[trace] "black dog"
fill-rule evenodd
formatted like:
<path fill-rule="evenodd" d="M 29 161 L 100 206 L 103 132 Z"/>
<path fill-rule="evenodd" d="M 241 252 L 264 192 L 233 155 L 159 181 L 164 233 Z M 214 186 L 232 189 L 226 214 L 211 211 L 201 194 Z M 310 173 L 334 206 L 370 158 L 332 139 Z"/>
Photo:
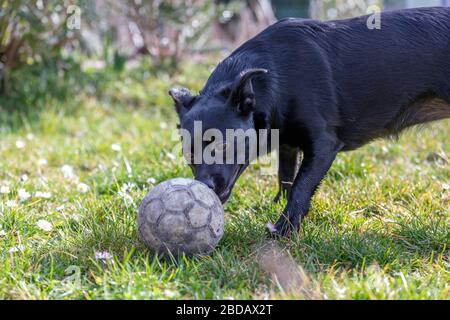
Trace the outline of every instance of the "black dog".
<path fill-rule="evenodd" d="M 193 97 L 187 89 L 172 89 L 169 93 L 174 100 L 182 127 L 192 132 L 195 119 L 203 122 L 203 129 L 216 128 L 225 133 L 226 128 L 257 129 L 264 128 L 280 130 L 279 170 L 280 194 L 287 191 L 288 203 L 282 215 L 271 231 L 277 234 L 286 235 L 299 228 L 301 218 L 307 214 L 313 194 L 330 167 L 338 152 L 355 149 L 376 138 L 397 135 L 401 130 L 417 124 L 450 117 L 450 8 L 420 8 L 381 13 L 381 29 L 370 29 L 367 25 L 368 16 L 345 20 L 324 22 L 292 18 L 279 21 L 245 43 L 218 65 L 199 94 Z M 227 201 L 236 180 L 248 164 L 202 164 L 192 165 L 195 178 L 204 182 L 214 190 L 223 202 Z M 304 153 L 300 166 L 300 151 Z"/>

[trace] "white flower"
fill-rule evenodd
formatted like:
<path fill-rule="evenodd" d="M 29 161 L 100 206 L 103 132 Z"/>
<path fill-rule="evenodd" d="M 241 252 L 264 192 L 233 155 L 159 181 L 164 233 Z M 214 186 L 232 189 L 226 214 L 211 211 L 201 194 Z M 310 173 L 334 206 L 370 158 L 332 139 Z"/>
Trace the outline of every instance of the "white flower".
<path fill-rule="evenodd" d="M 175 155 L 169 152 L 168 151 L 167 156 L 172 160 L 174 160 L 176 158 Z"/>
<path fill-rule="evenodd" d="M 113 258 L 112 254 L 106 251 L 102 251 L 104 252 L 95 252 L 95 257 L 96 259 L 104 261 L 105 260 L 111 259 Z"/>
<path fill-rule="evenodd" d="M 68 165 L 63 165 L 60 169 L 63 174 L 65 178 L 69 178 L 74 175 L 74 170 L 72 166 Z"/>
<path fill-rule="evenodd" d="M 450 185 L 446 183 L 443 183 L 442 186 L 443 189 L 446 190 L 450 190 Z"/>
<path fill-rule="evenodd" d="M 10 192 L 10 188 L 7 186 L 1 186 L 0 189 L 0 194 L 8 194 Z"/>
<path fill-rule="evenodd" d="M 132 204 L 134 203 L 133 198 L 127 193 L 136 187 L 136 184 L 134 183 L 124 183 L 121 187 L 118 193 L 119 196 L 126 202 Z"/>
<path fill-rule="evenodd" d="M 168 126 L 166 122 L 161 122 L 160 125 L 161 130 L 162 129 L 166 129 Z"/>
<path fill-rule="evenodd" d="M 66 175 L 70 175 L 73 174 L 73 167 L 69 165 L 63 165 L 60 170 L 61 170 L 62 173 Z"/>
<path fill-rule="evenodd" d="M 34 139 L 34 135 L 32 133 L 28 133 L 26 137 L 29 141 L 33 140 Z"/>
<path fill-rule="evenodd" d="M 0 230 L 0 237 L 6 236 L 6 232 L 4 230 Z"/>
<path fill-rule="evenodd" d="M 72 166 L 68 165 L 63 165 L 60 169 L 63 174 L 64 178 L 71 180 L 75 180 L 74 181 L 78 180 L 78 178 L 74 172 L 74 170 Z"/>
<path fill-rule="evenodd" d="M 121 146 L 117 144 L 112 144 L 111 147 L 112 150 L 118 152 L 122 151 L 121 150 Z"/>
<path fill-rule="evenodd" d="M 20 139 L 16 141 L 16 148 L 21 149 L 23 149 L 25 146 L 25 142 L 22 140 Z"/>
<path fill-rule="evenodd" d="M 22 245 L 21 245 L 14 247 L 10 248 L 8 252 L 10 253 L 14 253 L 19 251 L 23 251 L 25 247 Z"/>
<path fill-rule="evenodd" d="M 48 199 L 51 198 L 52 194 L 49 192 L 42 192 L 38 191 L 35 193 L 35 197 L 40 198 Z"/>
<path fill-rule="evenodd" d="M 46 220 L 42 219 L 38 221 L 37 222 L 37 227 L 44 231 L 50 232 L 51 230 L 52 232 L 52 223 Z"/>
<path fill-rule="evenodd" d="M 164 295 L 169 298 L 175 298 L 173 297 L 177 296 L 177 292 L 167 289 L 165 290 L 164 291 Z"/>
<path fill-rule="evenodd" d="M 29 199 L 31 196 L 31 194 L 24 189 L 19 189 L 18 191 L 18 195 L 21 201 L 25 201 Z"/>
<path fill-rule="evenodd" d="M 147 179 L 147 183 L 151 184 L 155 184 L 156 183 L 156 179 L 152 177 L 151 177 Z"/>
<path fill-rule="evenodd" d="M 39 159 L 38 161 L 38 165 L 41 166 L 46 166 L 48 163 L 49 162 L 45 159 Z"/>
<path fill-rule="evenodd" d="M 10 200 L 6 201 L 6 207 L 11 208 L 16 207 L 17 205 L 17 203 L 13 200 Z"/>
<path fill-rule="evenodd" d="M 61 205 L 57 207 L 56 206 L 56 211 L 59 211 L 60 212 L 65 210 L 65 205 Z"/>
<path fill-rule="evenodd" d="M 24 174 L 20 177 L 20 179 L 23 183 L 24 182 L 28 181 L 29 179 L 28 175 Z"/>
<path fill-rule="evenodd" d="M 130 190 L 134 189 L 136 186 L 136 184 L 132 182 L 128 183 L 126 183 L 122 184 L 121 189 L 120 187 L 120 192 L 126 193 L 127 192 Z"/>
<path fill-rule="evenodd" d="M 79 183 L 77 187 L 78 192 L 83 193 L 87 193 L 89 190 L 90 189 L 88 185 L 84 183 Z"/>

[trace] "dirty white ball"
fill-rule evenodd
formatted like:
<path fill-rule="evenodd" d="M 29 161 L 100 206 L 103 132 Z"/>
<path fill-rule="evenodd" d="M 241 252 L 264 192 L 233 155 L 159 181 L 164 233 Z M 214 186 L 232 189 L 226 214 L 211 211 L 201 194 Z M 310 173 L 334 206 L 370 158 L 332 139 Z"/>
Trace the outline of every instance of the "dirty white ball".
<path fill-rule="evenodd" d="M 171 253 L 175 255 L 180 253 L 193 254 L 208 254 L 216 247 L 223 234 L 224 222 L 224 213 L 222 204 L 216 194 L 204 184 L 196 180 L 183 178 L 177 178 L 163 182 L 155 187 L 147 194 L 139 208 L 137 219 L 139 235 L 148 248 L 159 253 Z"/>

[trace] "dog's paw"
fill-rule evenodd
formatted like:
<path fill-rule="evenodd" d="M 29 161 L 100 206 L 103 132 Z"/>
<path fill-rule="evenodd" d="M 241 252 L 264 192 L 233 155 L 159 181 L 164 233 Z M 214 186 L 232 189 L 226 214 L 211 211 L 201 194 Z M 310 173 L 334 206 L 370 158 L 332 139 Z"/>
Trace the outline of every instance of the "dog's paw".
<path fill-rule="evenodd" d="M 267 223 L 266 227 L 268 232 L 269 236 L 273 238 L 278 238 L 289 237 L 292 233 L 294 229 L 289 226 L 289 224 L 284 224 L 282 225 L 278 223 L 277 224 Z"/>
<path fill-rule="evenodd" d="M 277 231 L 276 227 L 271 223 L 270 222 L 266 224 L 266 227 L 269 233 L 276 233 Z"/>
<path fill-rule="evenodd" d="M 287 218 L 286 215 L 282 215 L 276 223 L 275 225 L 269 222 L 266 226 L 270 236 L 275 237 L 288 237 L 292 234 L 299 231 L 300 225 L 300 223 Z"/>
<path fill-rule="evenodd" d="M 267 234 L 268 237 L 276 239 L 282 237 L 281 235 L 276 228 L 275 225 L 269 222 L 269 223 L 266 224 Z"/>

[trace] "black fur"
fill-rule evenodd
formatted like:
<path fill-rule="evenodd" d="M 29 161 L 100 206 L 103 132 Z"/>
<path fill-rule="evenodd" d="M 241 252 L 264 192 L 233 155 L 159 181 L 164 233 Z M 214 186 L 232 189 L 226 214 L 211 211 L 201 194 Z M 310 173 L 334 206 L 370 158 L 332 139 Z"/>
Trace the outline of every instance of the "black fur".
<path fill-rule="evenodd" d="M 413 125 L 450 117 L 450 8 L 420 8 L 381 13 L 381 29 L 369 29 L 366 24 L 367 16 L 347 20 L 323 22 L 291 18 L 279 21 L 245 43 L 217 66 L 198 96 L 194 97 L 185 92 L 182 98 L 175 99 L 183 128 L 191 129 L 193 120 L 202 120 L 206 126 L 220 129 L 260 127 L 280 129 L 280 192 L 287 191 L 288 204 L 272 231 L 282 235 L 298 229 L 301 218 L 307 214 L 312 195 L 331 165 L 338 152 L 355 149 L 376 138 L 396 135 L 402 130 Z M 235 181 L 245 167 L 226 165 L 201 165 L 193 167 L 196 178 L 205 182 L 226 201 Z M 249 70 L 253 73 L 245 79 L 241 79 Z M 300 149 L 304 153 L 300 168 Z"/>

